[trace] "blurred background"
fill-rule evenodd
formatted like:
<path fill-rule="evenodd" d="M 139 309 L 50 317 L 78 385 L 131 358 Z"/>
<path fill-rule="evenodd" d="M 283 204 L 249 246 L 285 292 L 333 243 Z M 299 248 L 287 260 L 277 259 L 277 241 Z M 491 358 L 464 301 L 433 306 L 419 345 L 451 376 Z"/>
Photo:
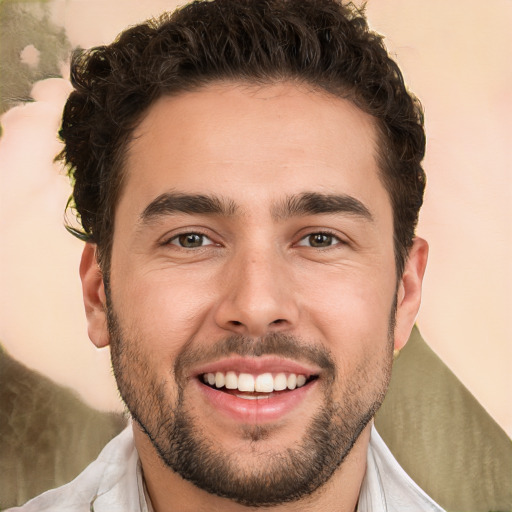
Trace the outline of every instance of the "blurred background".
<path fill-rule="evenodd" d="M 402 68 L 408 86 L 421 100 L 425 109 L 428 144 L 425 162 L 428 187 L 417 233 L 430 242 L 430 255 L 418 325 L 427 341 L 511 437 L 512 433 L 512 250 L 512 27 L 512 0 L 451 0 L 368 0 L 367 13 L 371 27 L 386 36 L 386 44 Z M 70 90 L 67 59 L 70 49 L 108 43 L 124 28 L 183 3 L 170 0 L 54 0 L 16 1 L 0 0 L 0 98 L 1 102 L 0 175 L 0 342 L 17 360 L 76 390 L 87 403 L 104 410 L 122 410 L 111 372 L 108 350 L 96 350 L 87 338 L 78 271 L 82 243 L 65 232 L 63 214 L 70 188 L 62 169 L 52 161 L 60 149 L 57 133 L 63 105 Z"/>

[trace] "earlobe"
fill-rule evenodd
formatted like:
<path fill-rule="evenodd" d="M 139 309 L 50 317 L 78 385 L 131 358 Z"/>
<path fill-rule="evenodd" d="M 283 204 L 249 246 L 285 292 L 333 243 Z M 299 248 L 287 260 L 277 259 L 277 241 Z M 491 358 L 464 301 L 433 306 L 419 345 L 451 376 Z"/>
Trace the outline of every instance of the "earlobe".
<path fill-rule="evenodd" d="M 96 254 L 97 245 L 87 242 L 83 251 L 80 266 L 80 276 L 82 284 L 83 297 L 88 327 L 88 333 L 89 337 L 96 347 L 100 348 L 109 345 L 109 340 L 106 311 L 106 299 L 102 272 L 98 264 Z"/>
<path fill-rule="evenodd" d="M 423 239 L 416 237 L 414 240 L 407 259 L 402 277 L 400 281 L 397 293 L 397 307 L 395 331 L 395 350 L 401 350 L 406 343 L 409 337 L 415 321 L 421 302 L 422 284 L 428 256 L 428 243 Z"/>

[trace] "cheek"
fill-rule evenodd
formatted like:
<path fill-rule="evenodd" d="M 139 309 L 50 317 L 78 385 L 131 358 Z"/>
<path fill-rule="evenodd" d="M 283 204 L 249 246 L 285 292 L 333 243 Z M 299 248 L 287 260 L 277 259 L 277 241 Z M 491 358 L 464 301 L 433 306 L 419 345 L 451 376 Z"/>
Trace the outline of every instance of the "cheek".
<path fill-rule="evenodd" d="M 381 274 L 376 273 L 374 278 L 371 271 L 364 272 L 359 271 L 336 276 L 332 274 L 314 285 L 304 288 L 303 296 L 304 300 L 303 307 L 310 318 L 310 322 L 329 346 L 333 352 L 340 352 L 340 357 L 344 360 L 358 360 L 358 354 L 375 352 L 376 347 L 387 346 L 390 315 L 392 311 L 395 290 L 394 279 L 383 279 Z"/>
<path fill-rule="evenodd" d="M 123 327 L 130 333 L 136 333 L 143 347 L 146 346 L 153 353 L 162 358 L 165 353 L 172 359 L 180 351 L 185 343 L 196 335 L 207 313 L 209 301 L 207 290 L 202 290 L 198 283 L 190 280 L 186 276 L 171 276 L 163 272 L 150 272 L 143 275 L 133 274 L 125 279 L 117 287 L 113 287 L 112 293 L 114 306 Z"/>

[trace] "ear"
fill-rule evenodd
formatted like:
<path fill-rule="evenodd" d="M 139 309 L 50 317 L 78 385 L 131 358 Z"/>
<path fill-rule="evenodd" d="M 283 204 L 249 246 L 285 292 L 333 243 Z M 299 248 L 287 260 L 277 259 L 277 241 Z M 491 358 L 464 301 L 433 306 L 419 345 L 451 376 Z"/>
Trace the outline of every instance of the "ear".
<path fill-rule="evenodd" d="M 397 295 L 397 308 L 395 330 L 395 343 L 394 350 L 401 350 L 407 341 L 414 325 L 421 301 L 422 284 L 428 256 L 428 243 L 423 239 L 416 237 L 410 250 L 405 266 L 404 271 L 399 283 Z"/>
<path fill-rule="evenodd" d="M 86 243 L 85 247 L 83 251 L 80 266 L 80 276 L 82 284 L 83 297 L 88 326 L 88 333 L 89 337 L 96 347 L 101 348 L 109 345 L 109 337 L 107 325 L 106 306 L 106 297 L 104 288 L 103 275 L 97 261 L 96 253 L 97 249 L 96 244 Z"/>

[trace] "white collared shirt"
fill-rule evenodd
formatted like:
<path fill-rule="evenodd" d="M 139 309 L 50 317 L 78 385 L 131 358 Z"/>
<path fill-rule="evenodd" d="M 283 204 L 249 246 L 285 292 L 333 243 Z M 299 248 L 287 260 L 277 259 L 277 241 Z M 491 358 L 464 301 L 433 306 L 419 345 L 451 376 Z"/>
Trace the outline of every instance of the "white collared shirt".
<path fill-rule="evenodd" d="M 132 427 L 130 426 L 106 445 L 96 460 L 89 465 L 75 480 L 59 488 L 48 491 L 33 499 L 21 507 L 9 509 L 4 512 L 48 512 L 56 510 L 70 512 L 154 512 L 145 490 L 139 458 L 134 444 Z M 424 493 L 404 471 L 393 456 L 373 426 L 372 429 L 367 458 L 367 470 L 362 484 L 357 512 L 443 512 L 443 509 Z"/>
<path fill-rule="evenodd" d="M 373 425 L 367 455 L 367 468 L 361 488 L 357 512 L 444 512 L 442 508 L 437 504 L 414 482 L 398 463 L 383 440 Z"/>

